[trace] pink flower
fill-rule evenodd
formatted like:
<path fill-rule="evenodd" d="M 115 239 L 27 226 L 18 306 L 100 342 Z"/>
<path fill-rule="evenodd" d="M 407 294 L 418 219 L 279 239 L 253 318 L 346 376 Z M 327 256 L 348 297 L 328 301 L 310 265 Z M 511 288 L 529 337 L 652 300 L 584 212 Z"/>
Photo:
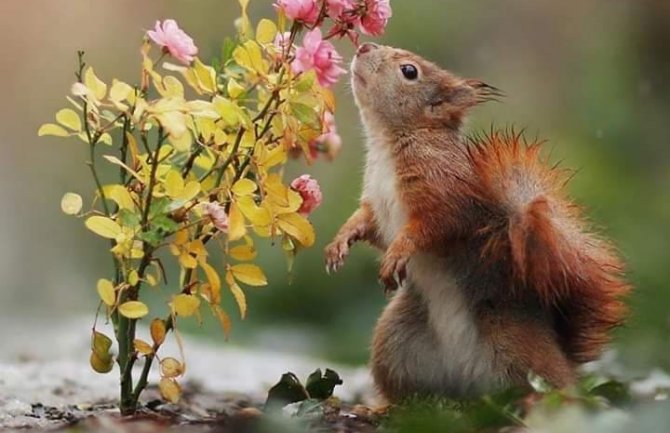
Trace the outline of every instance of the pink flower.
<path fill-rule="evenodd" d="M 328 15 L 334 20 L 344 22 L 350 22 L 357 18 L 355 12 L 356 4 L 356 0 L 326 0 L 327 6 Z"/>
<path fill-rule="evenodd" d="M 319 84 L 324 87 L 329 87 L 336 82 L 339 76 L 346 71 L 339 66 L 342 61 L 342 57 L 336 52 L 334 47 L 330 42 L 322 40 L 322 34 L 320 28 L 316 28 L 306 33 L 303 39 L 303 46 L 296 49 L 295 59 L 292 65 L 293 71 L 297 73 L 315 69 Z"/>
<path fill-rule="evenodd" d="M 285 32 L 283 33 L 279 32 L 275 37 L 273 44 L 277 54 L 277 57 L 284 57 L 290 54 L 292 47 L 290 44 L 290 32 Z"/>
<path fill-rule="evenodd" d="M 322 194 L 319 185 L 316 180 L 305 174 L 293 180 L 290 185 L 293 189 L 301 195 L 303 202 L 299 210 L 298 211 L 301 215 L 306 216 L 315 210 L 322 202 Z"/>
<path fill-rule="evenodd" d="M 312 25 L 315 24 L 319 16 L 320 10 L 316 0 L 277 0 L 274 5 L 278 9 L 282 11 L 290 19 Z"/>
<path fill-rule="evenodd" d="M 225 208 L 216 202 L 209 202 L 204 205 L 204 211 L 210 218 L 215 227 L 220 231 L 227 232 L 229 223 Z"/>
<path fill-rule="evenodd" d="M 316 139 L 314 144 L 315 150 L 310 143 L 310 148 L 312 151 L 312 157 L 315 158 L 314 150 L 318 152 L 320 150 L 325 151 L 328 158 L 332 160 L 340 151 L 342 145 L 342 141 L 337 131 L 334 115 L 328 111 L 324 115 L 323 123 L 325 132 Z"/>
<path fill-rule="evenodd" d="M 389 19 L 392 15 L 390 0 L 365 0 L 366 9 L 365 13 L 361 16 L 360 27 L 362 32 L 368 35 L 377 36 L 383 33 Z"/>
<path fill-rule="evenodd" d="M 168 52 L 175 58 L 186 65 L 190 64 L 198 53 L 198 49 L 195 45 L 192 38 L 182 30 L 178 26 L 175 20 L 167 19 L 162 23 L 157 20 L 153 31 L 147 31 L 147 36 L 155 43 L 163 48 L 163 50 Z"/>

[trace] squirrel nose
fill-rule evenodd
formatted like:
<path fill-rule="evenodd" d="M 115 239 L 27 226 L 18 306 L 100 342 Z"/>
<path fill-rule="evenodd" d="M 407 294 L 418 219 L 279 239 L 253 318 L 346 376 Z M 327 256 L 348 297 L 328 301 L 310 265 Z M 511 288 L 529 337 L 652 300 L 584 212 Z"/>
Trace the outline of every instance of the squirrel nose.
<path fill-rule="evenodd" d="M 375 49 L 379 48 L 379 45 L 370 42 L 366 42 L 359 46 L 356 53 L 357 55 L 361 55 L 371 51 Z"/>

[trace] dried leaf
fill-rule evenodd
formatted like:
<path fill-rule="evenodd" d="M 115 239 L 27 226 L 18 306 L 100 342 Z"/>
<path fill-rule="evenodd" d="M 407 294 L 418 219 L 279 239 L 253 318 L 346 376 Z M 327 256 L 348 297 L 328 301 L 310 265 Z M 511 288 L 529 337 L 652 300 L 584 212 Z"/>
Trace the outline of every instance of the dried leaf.
<path fill-rule="evenodd" d="M 230 268 L 230 271 L 236 279 L 246 284 L 254 286 L 262 286 L 267 285 L 267 280 L 261 268 L 256 265 L 250 264 L 236 264 Z"/>
<path fill-rule="evenodd" d="M 150 331 L 152 339 L 155 345 L 158 346 L 162 345 L 165 340 L 166 334 L 166 329 L 165 322 L 161 319 L 157 318 L 152 321 L 150 327 Z"/>
<path fill-rule="evenodd" d="M 154 351 L 152 346 L 148 343 L 140 339 L 135 339 L 134 342 L 134 347 L 136 351 L 143 355 L 149 355 L 153 354 Z"/>
<path fill-rule="evenodd" d="M 171 304 L 172 310 L 179 316 L 183 317 L 187 317 L 191 316 L 197 312 L 199 308 L 200 304 L 200 300 L 196 296 L 187 294 L 180 294 L 173 297 Z"/>
<path fill-rule="evenodd" d="M 166 357 L 161 360 L 160 364 L 161 374 L 163 377 L 170 378 L 178 377 L 184 373 L 184 365 L 176 359 L 171 357 Z"/>
<path fill-rule="evenodd" d="M 162 378 L 159 383 L 159 388 L 161 396 L 167 401 L 174 404 L 178 403 L 182 392 L 180 385 L 174 379 L 168 378 Z"/>

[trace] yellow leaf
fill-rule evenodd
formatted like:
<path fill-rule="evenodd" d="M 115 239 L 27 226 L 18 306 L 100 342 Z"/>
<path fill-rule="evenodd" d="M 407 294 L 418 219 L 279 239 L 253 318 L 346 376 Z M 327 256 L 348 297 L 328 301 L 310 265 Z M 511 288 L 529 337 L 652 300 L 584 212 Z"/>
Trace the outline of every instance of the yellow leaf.
<path fill-rule="evenodd" d="M 230 334 L 232 327 L 232 323 L 230 318 L 228 314 L 218 305 L 214 306 L 214 311 L 218 320 L 220 324 L 223 329 L 225 337 L 228 338 Z"/>
<path fill-rule="evenodd" d="M 237 283 L 233 280 L 231 281 L 227 279 L 229 283 L 229 287 L 238 305 L 241 317 L 243 320 L 246 316 L 247 308 L 246 297 L 243 291 Z"/>
<path fill-rule="evenodd" d="M 244 261 L 252 260 L 256 257 L 257 253 L 253 245 L 240 245 L 230 248 L 229 252 L 229 256 L 237 260 Z"/>
<path fill-rule="evenodd" d="M 70 133 L 60 126 L 55 124 L 45 124 L 40 127 L 38 132 L 38 136 L 52 135 L 53 136 L 66 137 L 70 135 Z"/>
<path fill-rule="evenodd" d="M 256 35 L 256 39 L 259 43 L 264 44 L 273 42 L 275 37 L 277 33 L 277 29 L 276 25 L 273 21 L 266 19 L 261 19 L 257 26 Z"/>
<path fill-rule="evenodd" d="M 226 98 L 220 96 L 216 96 L 213 101 L 214 108 L 219 115 L 227 125 L 234 126 L 240 123 L 244 118 L 244 116 L 242 108 L 236 104 L 236 102 Z"/>
<path fill-rule="evenodd" d="M 166 329 L 165 322 L 161 319 L 157 318 L 151 321 L 150 330 L 151 336 L 153 341 L 156 346 L 160 346 L 164 342 L 166 334 Z"/>
<path fill-rule="evenodd" d="M 277 220 L 278 226 L 286 233 L 294 238 L 304 246 L 308 247 L 314 244 L 315 238 L 314 229 L 307 219 L 296 213 L 290 213 L 277 216 Z"/>
<path fill-rule="evenodd" d="M 133 269 L 129 273 L 127 279 L 128 284 L 132 285 L 130 286 L 136 286 L 139 281 L 139 276 L 137 271 Z"/>
<path fill-rule="evenodd" d="M 153 354 L 154 351 L 152 346 L 148 343 L 140 339 L 135 339 L 134 342 L 134 347 L 135 351 L 136 351 L 143 355 L 149 355 Z"/>
<path fill-rule="evenodd" d="M 80 117 L 78 113 L 71 109 L 67 108 L 62 109 L 56 113 L 56 119 L 61 125 L 66 127 L 74 131 L 80 131 L 82 126 Z"/>
<path fill-rule="evenodd" d="M 112 155 L 102 155 L 103 158 L 109 162 L 124 168 L 127 171 L 134 177 L 141 182 L 144 183 L 144 181 L 140 175 L 135 171 L 118 158 Z"/>
<path fill-rule="evenodd" d="M 199 58 L 196 57 L 194 61 L 193 68 L 201 88 L 209 93 L 216 93 L 217 89 L 216 82 L 216 72 L 213 68 L 202 63 Z"/>
<path fill-rule="evenodd" d="M 115 304 L 116 300 L 116 296 L 114 287 L 111 281 L 104 279 L 99 279 L 97 285 L 97 291 L 101 299 L 106 305 L 111 307 Z"/>
<path fill-rule="evenodd" d="M 267 226 L 271 224 L 272 220 L 271 216 L 267 209 L 258 206 L 250 196 L 243 196 L 237 198 L 237 205 L 246 218 L 255 226 Z"/>
<path fill-rule="evenodd" d="M 258 266 L 251 264 L 236 264 L 230 268 L 230 271 L 236 279 L 246 284 L 254 286 L 262 286 L 267 285 L 267 280 L 262 270 Z"/>
<path fill-rule="evenodd" d="M 131 86 L 124 82 L 120 81 L 116 79 L 113 79 L 111 89 L 110 87 L 109 99 L 113 102 L 118 103 L 132 97 L 134 90 Z"/>
<path fill-rule="evenodd" d="M 231 205 L 229 212 L 229 219 L 228 236 L 229 240 L 234 241 L 242 238 L 246 233 L 246 228 L 243 216 L 237 204 L 234 201 Z"/>
<path fill-rule="evenodd" d="M 230 78 L 227 84 L 227 90 L 228 94 L 231 98 L 235 99 L 241 95 L 245 90 L 245 88 L 238 83 L 234 78 Z"/>
<path fill-rule="evenodd" d="M 187 294 L 180 294 L 173 297 L 171 304 L 173 311 L 179 316 L 183 317 L 187 317 L 191 316 L 197 312 L 199 308 L 200 304 L 200 300 L 196 296 Z"/>
<path fill-rule="evenodd" d="M 92 344 L 92 350 L 96 352 L 102 356 L 109 356 L 109 351 L 112 345 L 112 341 L 109 337 L 102 333 L 97 331 L 93 331 Z"/>
<path fill-rule="evenodd" d="M 186 152 L 190 150 L 192 146 L 193 142 L 192 137 L 190 133 L 185 133 L 178 137 L 172 136 L 170 138 L 170 142 L 174 147 L 177 152 Z"/>
<path fill-rule="evenodd" d="M 183 364 L 176 359 L 172 357 L 167 357 L 162 359 L 160 363 L 161 375 L 166 378 L 172 378 L 180 376 L 184 373 L 184 368 Z"/>
<path fill-rule="evenodd" d="M 165 129 L 172 138 L 177 138 L 182 136 L 187 132 L 186 121 L 187 119 L 185 114 L 181 112 L 177 111 L 166 111 L 155 115 L 155 117 L 159 122 Z"/>
<path fill-rule="evenodd" d="M 84 83 L 89 90 L 96 99 L 100 101 L 105 97 L 107 91 L 107 87 L 105 83 L 100 80 L 96 75 L 92 67 L 89 67 L 86 71 L 84 75 Z"/>
<path fill-rule="evenodd" d="M 231 189 L 234 194 L 238 196 L 245 196 L 252 195 L 256 191 L 257 187 L 256 183 L 250 180 L 245 178 L 239 180 L 233 185 Z"/>
<path fill-rule="evenodd" d="M 111 239 L 115 239 L 122 231 L 121 227 L 117 223 L 111 219 L 107 217 L 99 216 L 90 216 L 85 222 L 85 226 L 90 230 L 96 234 L 103 237 Z"/>
<path fill-rule="evenodd" d="M 138 319 L 143 317 L 147 315 L 149 311 L 147 306 L 143 303 L 139 301 L 129 301 L 119 305 L 118 309 L 119 313 L 126 317 L 130 319 Z"/>
<path fill-rule="evenodd" d="M 233 58 L 237 64 L 253 72 L 260 74 L 264 74 L 267 72 L 267 68 L 262 58 L 262 55 L 260 47 L 254 40 L 249 40 L 237 47 L 233 52 Z"/>
<path fill-rule="evenodd" d="M 183 98 L 184 94 L 184 88 L 181 82 L 176 78 L 172 76 L 165 76 L 162 81 L 164 87 L 163 91 L 162 96 L 167 97 L 174 97 Z"/>
<path fill-rule="evenodd" d="M 134 203 L 132 197 L 128 191 L 124 186 L 116 184 L 102 186 L 105 197 L 114 201 L 118 205 L 120 209 L 134 210 Z"/>
<path fill-rule="evenodd" d="M 108 373 L 113 369 L 114 362 L 111 356 L 101 356 L 92 350 L 89 361 L 92 368 L 95 372 L 103 374 Z"/>
<path fill-rule="evenodd" d="M 169 378 L 162 378 L 159 383 L 159 388 L 161 396 L 167 401 L 174 404 L 178 403 L 180 398 L 181 392 L 181 388 L 179 384 L 173 379 Z"/>
<path fill-rule="evenodd" d="M 203 260 L 201 263 L 201 267 L 202 267 L 207 277 L 209 284 L 210 295 L 209 302 L 215 304 L 220 303 L 220 297 L 221 281 L 219 276 L 215 269 L 210 265 Z"/>
<path fill-rule="evenodd" d="M 79 213 L 82 207 L 83 203 L 81 196 L 75 193 L 68 192 L 62 197 L 61 202 L 61 208 L 64 213 L 68 215 L 75 215 Z"/>
<path fill-rule="evenodd" d="M 196 197 L 199 193 L 201 189 L 200 183 L 196 181 L 191 181 L 186 184 L 181 192 L 174 199 L 184 201 L 189 201 Z"/>
<path fill-rule="evenodd" d="M 183 191 L 184 187 L 184 182 L 182 177 L 180 173 L 175 170 L 170 170 L 165 179 L 164 187 L 166 192 L 170 197 L 175 198 Z"/>
<path fill-rule="evenodd" d="M 111 146 L 112 144 L 112 138 L 110 134 L 108 133 L 104 133 L 98 138 L 98 142 L 100 142 Z"/>

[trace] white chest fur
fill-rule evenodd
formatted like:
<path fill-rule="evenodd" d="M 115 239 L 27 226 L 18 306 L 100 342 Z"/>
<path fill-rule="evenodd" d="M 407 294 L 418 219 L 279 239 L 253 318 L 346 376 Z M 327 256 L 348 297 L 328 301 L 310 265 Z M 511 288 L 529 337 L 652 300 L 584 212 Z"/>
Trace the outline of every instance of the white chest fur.
<path fill-rule="evenodd" d="M 372 205 L 377 224 L 385 246 L 388 246 L 398 233 L 407 220 L 407 212 L 399 198 L 396 181 L 396 166 L 388 145 L 371 138 L 368 146 L 368 150 L 363 189 L 363 198 Z"/>

